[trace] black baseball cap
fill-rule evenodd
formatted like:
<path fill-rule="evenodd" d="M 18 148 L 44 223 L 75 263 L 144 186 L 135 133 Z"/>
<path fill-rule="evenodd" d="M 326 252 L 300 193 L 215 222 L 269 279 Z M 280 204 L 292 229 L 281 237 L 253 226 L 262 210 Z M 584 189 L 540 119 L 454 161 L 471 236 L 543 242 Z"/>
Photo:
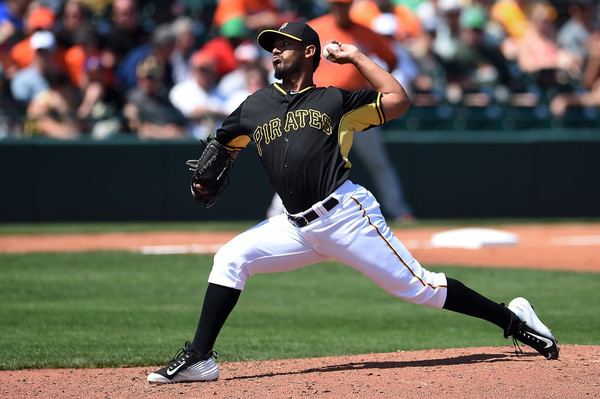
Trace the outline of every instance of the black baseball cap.
<path fill-rule="evenodd" d="M 258 43 L 261 47 L 269 52 L 272 52 L 275 40 L 283 37 L 292 39 L 307 45 L 315 45 L 316 49 L 315 57 L 319 58 L 321 49 L 319 37 L 316 31 L 307 24 L 300 22 L 286 22 L 280 26 L 278 30 L 272 30 L 270 29 L 264 30 L 258 35 L 257 40 Z"/>

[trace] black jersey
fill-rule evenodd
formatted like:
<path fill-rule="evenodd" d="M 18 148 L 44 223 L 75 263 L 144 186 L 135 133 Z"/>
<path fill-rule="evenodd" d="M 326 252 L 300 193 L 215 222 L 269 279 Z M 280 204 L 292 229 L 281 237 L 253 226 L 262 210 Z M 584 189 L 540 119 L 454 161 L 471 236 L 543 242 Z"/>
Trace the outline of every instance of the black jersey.
<path fill-rule="evenodd" d="M 288 93 L 276 83 L 251 95 L 226 119 L 216 135 L 218 141 L 232 148 L 246 147 L 250 140 L 254 141 L 259 156 L 271 183 L 280 196 L 287 211 L 291 213 L 297 213 L 308 209 L 315 203 L 325 198 L 348 178 L 351 165 L 348 157 L 353 141 L 353 133 L 385 122 L 381 104 L 381 94 L 372 90 L 363 90 L 352 92 L 333 87 L 308 87 L 296 93 Z"/>

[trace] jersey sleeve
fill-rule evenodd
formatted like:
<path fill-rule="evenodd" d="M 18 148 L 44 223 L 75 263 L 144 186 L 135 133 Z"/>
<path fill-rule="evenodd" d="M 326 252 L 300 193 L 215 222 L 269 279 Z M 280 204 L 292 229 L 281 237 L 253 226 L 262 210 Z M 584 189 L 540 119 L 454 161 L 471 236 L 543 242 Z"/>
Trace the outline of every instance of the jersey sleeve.
<path fill-rule="evenodd" d="M 366 90 L 350 91 L 342 90 L 344 114 L 342 118 L 342 122 L 352 127 L 352 131 L 362 131 L 374 126 L 379 126 L 386 122 L 381 103 L 381 93 L 373 90 Z"/>
<path fill-rule="evenodd" d="M 226 118 L 221 127 L 217 129 L 216 136 L 217 141 L 226 146 L 233 151 L 238 151 L 246 147 L 250 141 L 250 137 L 248 132 L 242 124 L 242 119 L 243 111 L 246 101 L 244 101 L 241 105 Z"/>

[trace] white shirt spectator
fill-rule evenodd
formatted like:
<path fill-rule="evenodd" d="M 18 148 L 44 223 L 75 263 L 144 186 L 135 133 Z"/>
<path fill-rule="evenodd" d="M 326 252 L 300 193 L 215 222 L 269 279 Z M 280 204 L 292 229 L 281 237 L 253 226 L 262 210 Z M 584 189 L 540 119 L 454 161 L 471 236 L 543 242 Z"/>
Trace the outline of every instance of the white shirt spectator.
<path fill-rule="evenodd" d="M 172 104 L 183 113 L 183 115 L 190 119 L 188 126 L 188 131 L 197 139 L 205 139 L 214 131 L 216 127 L 220 126 L 224 118 L 220 115 L 224 114 L 223 107 L 225 99 L 219 95 L 219 92 L 215 89 L 207 91 L 200 87 L 194 79 L 188 79 L 175 85 L 171 90 L 169 94 L 169 98 Z M 205 116 L 199 118 L 198 113 L 204 111 Z"/>
<path fill-rule="evenodd" d="M 214 57 L 200 50 L 193 54 L 190 60 L 190 67 L 191 77 L 175 85 L 169 93 L 169 100 L 189 121 L 188 130 L 196 139 L 205 139 L 219 126 L 228 114 L 223 111 L 224 98 L 219 93 L 217 89 L 217 75 Z"/>

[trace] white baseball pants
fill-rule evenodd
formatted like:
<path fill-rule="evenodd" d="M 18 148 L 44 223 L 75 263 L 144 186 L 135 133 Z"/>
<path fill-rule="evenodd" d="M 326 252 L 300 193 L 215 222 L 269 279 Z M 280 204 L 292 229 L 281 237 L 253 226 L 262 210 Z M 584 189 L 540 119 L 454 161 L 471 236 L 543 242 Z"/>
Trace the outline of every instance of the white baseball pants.
<path fill-rule="evenodd" d="M 243 290 L 247 279 L 256 273 L 284 272 L 326 260 L 335 260 L 346 264 L 365 275 L 389 293 L 410 302 L 441 309 L 446 301 L 447 285 L 445 274 L 426 271 L 393 234 L 381 213 L 379 203 L 366 188 L 346 180 L 332 195 L 340 203 L 328 213 L 319 202 L 311 208 L 321 216 L 305 227 L 298 228 L 290 223 L 286 214 L 275 216 L 242 233 L 223 246 L 215 255 L 213 267 L 209 277 L 210 283 Z"/>

